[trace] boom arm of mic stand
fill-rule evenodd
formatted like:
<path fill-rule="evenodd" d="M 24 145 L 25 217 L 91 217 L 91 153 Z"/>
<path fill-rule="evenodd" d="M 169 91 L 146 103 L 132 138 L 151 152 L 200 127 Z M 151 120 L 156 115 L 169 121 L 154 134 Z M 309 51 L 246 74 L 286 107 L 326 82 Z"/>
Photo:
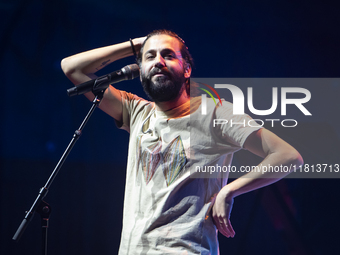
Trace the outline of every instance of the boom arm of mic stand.
<path fill-rule="evenodd" d="M 33 217 L 34 213 L 36 212 L 39 207 L 41 203 L 44 203 L 43 199 L 46 195 L 50 186 L 57 175 L 62 166 L 73 147 L 81 135 L 83 129 L 96 108 L 100 103 L 103 96 L 104 90 L 97 92 L 95 98 L 92 103 L 93 103 L 89 111 L 80 126 L 75 132 L 71 141 L 66 149 L 60 159 L 49 178 L 44 187 L 41 188 L 39 193 L 29 211 L 27 211 L 25 216 L 13 237 L 12 240 L 18 242 L 29 223 Z"/>

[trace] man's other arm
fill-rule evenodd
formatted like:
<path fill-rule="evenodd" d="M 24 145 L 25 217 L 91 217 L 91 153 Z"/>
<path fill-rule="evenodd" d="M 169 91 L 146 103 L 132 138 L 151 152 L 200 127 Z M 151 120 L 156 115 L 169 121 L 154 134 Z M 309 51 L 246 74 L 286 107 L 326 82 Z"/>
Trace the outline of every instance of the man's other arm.
<path fill-rule="evenodd" d="M 279 180 L 289 174 L 289 172 L 268 172 L 250 172 L 228 184 L 221 189 L 216 198 L 212 214 L 216 226 L 222 234 L 228 237 L 233 237 L 235 233 L 230 222 L 230 214 L 235 196 L 236 197 L 247 192 L 269 185 Z M 245 141 L 244 148 L 255 154 L 264 158 L 259 167 L 264 165 L 268 170 L 270 166 L 289 166 L 292 170 L 303 164 L 303 159 L 297 150 L 267 129 L 260 129 L 249 136 Z"/>

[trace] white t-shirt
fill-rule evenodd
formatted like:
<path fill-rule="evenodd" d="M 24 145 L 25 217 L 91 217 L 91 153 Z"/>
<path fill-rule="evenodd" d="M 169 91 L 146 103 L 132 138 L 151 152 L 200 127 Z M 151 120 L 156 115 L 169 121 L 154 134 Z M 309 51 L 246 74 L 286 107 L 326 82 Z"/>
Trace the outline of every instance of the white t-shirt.
<path fill-rule="evenodd" d="M 177 118 L 171 117 L 181 114 L 179 108 L 166 112 L 157 111 L 154 104 L 127 92 L 121 91 L 123 106 L 123 122 L 117 124 L 130 133 L 124 204 L 123 225 L 119 255 L 136 254 L 218 254 L 218 246 L 217 231 L 210 214 L 212 203 L 220 189 L 227 183 L 227 175 L 219 176 L 198 172 L 199 167 L 218 164 L 227 166 L 231 164 L 233 153 L 242 148 L 244 142 L 251 133 L 259 128 L 236 125 L 219 125 L 214 128 L 212 124 L 212 119 L 229 119 L 233 118 L 235 122 L 251 118 L 247 115 L 232 116 L 232 104 L 225 101 L 220 105 L 215 106 L 213 101 L 208 100 L 208 110 L 206 115 L 201 115 L 200 107 L 191 114 Z"/>

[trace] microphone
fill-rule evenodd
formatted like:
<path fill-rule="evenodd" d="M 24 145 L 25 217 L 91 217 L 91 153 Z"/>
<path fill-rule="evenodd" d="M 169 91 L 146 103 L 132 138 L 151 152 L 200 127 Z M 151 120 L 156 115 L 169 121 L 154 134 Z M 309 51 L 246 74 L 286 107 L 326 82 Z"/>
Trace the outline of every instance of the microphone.
<path fill-rule="evenodd" d="M 131 64 L 122 68 L 122 69 L 111 73 L 83 83 L 67 90 L 68 97 L 69 96 L 80 95 L 91 91 L 94 93 L 99 92 L 106 89 L 110 84 L 117 83 L 124 80 L 130 80 L 135 78 L 139 76 L 139 68 L 137 64 Z"/>

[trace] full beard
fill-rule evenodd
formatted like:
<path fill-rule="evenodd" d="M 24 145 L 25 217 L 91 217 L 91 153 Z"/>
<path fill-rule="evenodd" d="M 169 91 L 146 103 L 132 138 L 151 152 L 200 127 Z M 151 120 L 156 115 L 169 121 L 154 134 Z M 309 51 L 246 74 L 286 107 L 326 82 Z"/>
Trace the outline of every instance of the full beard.
<path fill-rule="evenodd" d="M 155 69 L 150 72 L 150 74 L 146 76 L 147 75 L 142 74 L 142 80 L 141 80 L 143 88 L 148 97 L 152 100 L 156 102 L 162 102 L 171 101 L 177 98 L 183 90 L 185 82 L 184 74 L 173 75 L 168 72 L 162 72 L 163 76 L 158 76 L 153 79 L 153 75 L 160 71 L 159 69 Z"/>

